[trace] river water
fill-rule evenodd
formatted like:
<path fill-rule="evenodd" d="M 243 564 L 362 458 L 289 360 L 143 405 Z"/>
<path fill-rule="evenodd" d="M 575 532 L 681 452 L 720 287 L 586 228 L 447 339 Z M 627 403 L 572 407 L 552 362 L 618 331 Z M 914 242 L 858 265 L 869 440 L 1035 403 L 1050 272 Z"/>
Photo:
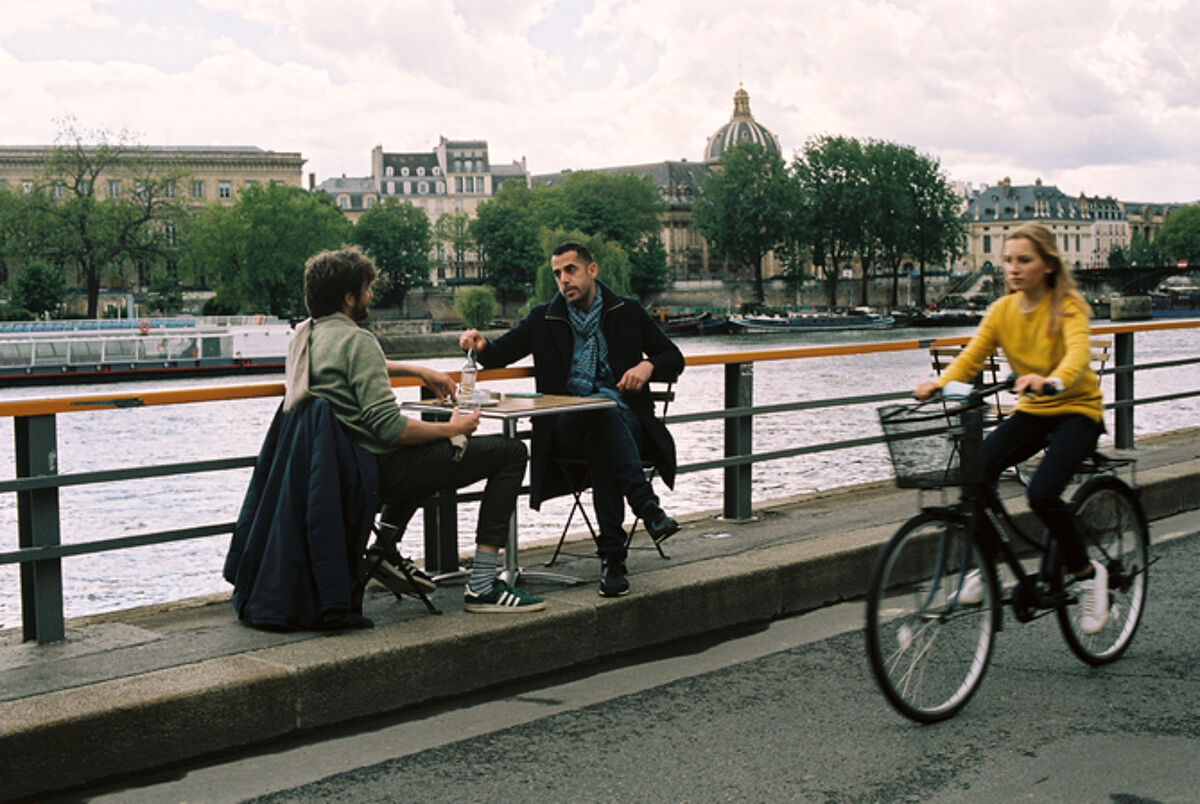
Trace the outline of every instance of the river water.
<path fill-rule="evenodd" d="M 256 454 L 280 399 L 272 398 L 74 413 L 57 416 L 59 472 L 70 473 Z M 251 470 L 244 469 L 179 477 L 118 482 L 60 489 L 62 541 L 68 543 L 235 520 Z M 67 617 L 229 591 L 221 576 L 228 535 L 70 558 L 63 561 L 64 605 Z M 915 351 L 757 363 L 753 372 L 755 405 L 906 390 L 931 374 L 927 352 Z M 754 502 L 889 477 L 890 469 L 883 446 L 877 446 L 805 456 L 753 466 Z M 879 432 L 873 404 L 755 417 L 754 452 L 858 437 Z M 869 342 L 968 334 L 970 330 L 896 330 L 891 331 L 713 336 L 681 339 L 680 347 L 689 355 L 827 344 Z M 681 474 L 674 492 L 657 483 L 665 508 L 677 516 L 721 507 L 723 471 Z M 717 410 L 723 406 L 723 366 L 690 367 L 679 380 L 673 413 Z M 723 457 L 723 422 L 715 421 L 673 426 L 681 465 Z M 1134 350 L 1139 363 L 1197 355 L 1200 329 L 1137 333 Z M 1136 434 L 1163 432 L 1200 424 L 1200 397 L 1137 408 Z M 538 513 L 519 502 L 521 543 L 556 538 L 569 508 L 565 499 L 546 502 Z M 1135 381 L 1139 396 L 1198 390 L 1200 371 L 1186 367 L 1139 372 Z M 20 625 L 18 570 L 15 565 L 0 566 L 0 629 Z M 74 386 L 4 390 L 5 399 L 109 393 L 119 386 Z M 16 548 L 16 494 L 0 494 L 0 532 L 4 551 Z M 14 477 L 12 419 L 0 419 L 0 477 Z M 120 392 L 236 383 L 239 379 L 121 383 Z M 460 506 L 460 553 L 466 557 L 472 549 L 476 505 Z M 419 558 L 422 551 L 421 515 L 417 513 L 404 540 L 404 552 Z M 504 391 L 532 390 L 532 379 L 481 384 Z M 457 370 L 462 358 L 440 358 L 423 361 L 444 370 Z M 397 389 L 400 399 L 416 399 L 416 388 Z M 1112 399 L 1111 376 L 1102 380 L 1106 399 Z M 498 432 L 498 424 L 485 421 L 480 432 Z M 281 377 L 256 378 L 260 382 L 279 382 Z"/>

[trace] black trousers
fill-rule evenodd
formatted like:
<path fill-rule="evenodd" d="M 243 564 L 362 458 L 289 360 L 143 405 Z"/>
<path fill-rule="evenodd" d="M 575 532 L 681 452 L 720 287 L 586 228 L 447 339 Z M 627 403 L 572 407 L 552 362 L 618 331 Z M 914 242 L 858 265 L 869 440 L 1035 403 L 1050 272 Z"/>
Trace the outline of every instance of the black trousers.
<path fill-rule="evenodd" d="M 496 435 L 469 437 L 465 453 L 455 461 L 449 439 L 422 444 L 404 446 L 379 458 L 381 498 L 383 502 L 382 520 L 397 526 L 402 534 L 415 511 L 431 496 L 441 490 L 461 488 L 482 480 L 486 481 L 477 521 L 476 543 L 501 549 L 506 543 L 509 524 L 525 472 L 528 456 L 526 445 L 518 440 Z"/>
<path fill-rule="evenodd" d="M 1074 572 L 1084 568 L 1088 562 L 1084 545 L 1068 506 L 1060 497 L 1082 461 L 1092 453 L 1103 428 L 1101 424 L 1082 414 L 1043 417 L 1017 411 L 997 424 L 983 444 L 985 480 L 994 486 L 1003 470 L 1031 457 L 1044 447 L 1046 452 L 1027 488 L 1027 496 L 1030 506 L 1057 541 L 1066 571 Z"/>

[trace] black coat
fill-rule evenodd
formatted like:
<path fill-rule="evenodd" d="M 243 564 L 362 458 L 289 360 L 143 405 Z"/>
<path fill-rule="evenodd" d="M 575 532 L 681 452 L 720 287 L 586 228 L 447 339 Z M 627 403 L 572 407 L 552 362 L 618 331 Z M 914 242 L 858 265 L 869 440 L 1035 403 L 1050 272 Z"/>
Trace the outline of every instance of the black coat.
<path fill-rule="evenodd" d="M 378 464 L 374 456 L 348 438 L 328 403 L 318 397 L 296 412 L 277 411 L 261 448 L 236 525 L 224 568 L 224 578 L 235 586 L 231 600 L 239 618 L 253 626 L 273 628 L 329 628 L 342 626 L 362 609 L 362 588 L 358 584 L 360 565 L 379 500 Z"/>
<path fill-rule="evenodd" d="M 574 350 L 574 332 L 569 322 L 565 298 L 557 293 L 550 302 L 534 307 L 525 318 L 509 331 L 483 349 L 477 357 L 484 368 L 495 368 L 510 364 L 528 355 L 533 355 L 537 391 L 544 394 L 570 394 L 567 387 Z M 597 283 L 603 291 L 604 303 L 600 327 L 607 343 L 610 369 L 615 382 L 645 358 L 654 365 L 653 380 L 673 382 L 684 369 L 684 356 L 635 299 L 621 297 L 602 283 Z M 644 433 L 643 458 L 654 462 L 667 487 L 673 487 L 677 465 L 674 441 L 666 427 L 656 415 L 648 390 L 644 388 L 640 393 L 624 394 L 624 400 L 638 416 Z M 547 472 L 548 461 L 554 453 L 553 424 L 549 416 L 533 419 L 530 471 L 530 504 L 536 510 L 542 501 L 570 491 L 557 474 Z"/>

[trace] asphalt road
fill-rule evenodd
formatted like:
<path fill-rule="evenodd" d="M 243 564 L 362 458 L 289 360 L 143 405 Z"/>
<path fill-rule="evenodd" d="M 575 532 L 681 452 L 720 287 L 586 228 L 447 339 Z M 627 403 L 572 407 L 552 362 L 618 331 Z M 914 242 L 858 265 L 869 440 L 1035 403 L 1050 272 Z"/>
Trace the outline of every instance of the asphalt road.
<path fill-rule="evenodd" d="M 260 801 L 893 801 L 1200 802 L 1200 577 L 1200 537 L 1196 514 L 1155 523 L 1154 538 L 1187 534 L 1156 545 L 1146 617 L 1127 656 L 1108 668 L 1089 669 L 1070 654 L 1052 617 L 1023 626 L 1008 618 L 982 689 L 958 717 L 934 726 L 916 726 L 892 711 L 877 690 L 866 665 L 859 602 L 847 603 L 747 633 L 728 635 L 567 675 L 559 674 L 483 696 L 294 743 L 84 796 L 95 801 L 227 801 L 267 794 Z"/>

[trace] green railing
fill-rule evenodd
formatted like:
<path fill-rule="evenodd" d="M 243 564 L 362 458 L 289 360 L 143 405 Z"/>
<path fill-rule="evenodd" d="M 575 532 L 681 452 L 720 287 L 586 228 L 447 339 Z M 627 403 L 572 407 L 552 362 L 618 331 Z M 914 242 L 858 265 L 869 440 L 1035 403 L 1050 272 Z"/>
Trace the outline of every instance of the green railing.
<path fill-rule="evenodd" d="M 0 564 L 20 563 L 23 639 L 47 643 L 64 638 L 61 560 L 68 557 L 231 533 L 235 523 L 229 521 L 70 544 L 61 544 L 58 491 L 66 487 L 253 467 L 254 456 L 61 474 L 57 470 L 57 416 L 75 412 L 283 396 L 283 383 L 258 384 L 0 402 L 0 415 L 14 418 L 15 479 L 0 481 L 0 493 L 17 493 L 18 549 L 0 553 Z M 753 464 L 880 443 L 879 434 L 753 453 L 751 438 L 755 416 L 880 402 L 907 397 L 907 391 L 848 396 L 766 405 L 754 405 L 754 365 L 764 362 L 917 350 L 966 343 L 967 337 L 944 338 L 763 350 L 688 356 L 688 366 L 724 366 L 724 406 L 720 409 L 670 415 L 667 423 L 685 427 L 693 422 L 724 420 L 724 457 L 679 466 L 679 474 L 723 469 L 723 515 L 729 520 L 744 520 L 752 515 L 751 482 Z M 1119 449 L 1133 447 L 1134 407 L 1200 395 L 1200 390 L 1138 398 L 1134 392 L 1134 372 L 1200 363 L 1200 355 L 1137 365 L 1134 359 L 1134 334 L 1140 332 L 1173 329 L 1200 329 L 1197 321 L 1168 321 L 1093 327 L 1093 334 L 1114 336 L 1114 359 L 1104 373 L 1114 375 L 1114 442 Z M 448 515 L 444 504 L 426 509 L 425 562 L 431 572 L 458 569 L 456 516 Z M 495 381 L 532 376 L 529 367 L 483 371 L 480 378 Z M 394 386 L 417 385 L 416 379 L 396 379 Z M 479 494 L 464 494 L 455 500 L 475 500 Z"/>

